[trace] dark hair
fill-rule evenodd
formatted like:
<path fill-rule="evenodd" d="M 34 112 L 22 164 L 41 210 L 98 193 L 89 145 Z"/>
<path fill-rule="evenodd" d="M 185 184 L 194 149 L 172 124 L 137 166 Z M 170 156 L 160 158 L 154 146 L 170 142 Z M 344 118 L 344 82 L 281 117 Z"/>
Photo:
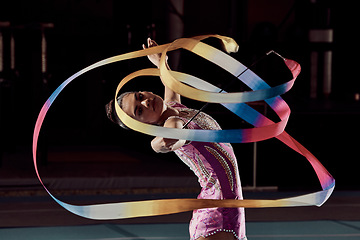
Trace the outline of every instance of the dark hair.
<path fill-rule="evenodd" d="M 110 120 L 116 124 L 120 125 L 123 128 L 127 130 L 129 130 L 129 129 L 119 118 L 116 113 L 115 108 L 115 103 L 113 98 L 109 103 L 105 105 L 105 108 L 107 116 Z M 119 103 L 120 108 L 122 108 L 122 104 L 123 98 L 124 97 L 129 94 L 134 92 L 126 92 L 124 93 L 123 93 L 116 98 L 117 102 L 118 105 Z"/>

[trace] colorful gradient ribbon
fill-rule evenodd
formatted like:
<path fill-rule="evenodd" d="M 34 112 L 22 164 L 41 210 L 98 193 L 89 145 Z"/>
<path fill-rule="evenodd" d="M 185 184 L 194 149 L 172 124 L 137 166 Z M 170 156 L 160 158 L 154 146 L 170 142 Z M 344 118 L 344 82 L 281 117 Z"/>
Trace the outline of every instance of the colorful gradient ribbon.
<path fill-rule="evenodd" d="M 204 38 L 215 37 L 221 40 L 229 53 L 237 51 L 238 46 L 232 38 L 216 35 L 205 35 L 192 38 L 179 39 L 171 43 L 108 58 L 87 67 L 65 80 L 54 92 L 45 103 L 40 112 L 35 126 L 33 138 L 33 160 L 36 173 L 40 182 L 51 197 L 64 208 L 71 212 L 80 216 L 92 219 L 119 219 L 170 214 L 203 208 L 222 207 L 234 207 L 257 208 L 271 207 L 320 206 L 329 198 L 335 186 L 335 180 L 320 162 L 304 147 L 284 131 L 290 114 L 290 108 L 280 96 L 292 87 L 296 78 L 300 72 L 300 65 L 295 61 L 283 58 L 284 62 L 293 75 L 293 79 L 281 85 L 271 87 L 253 72 L 242 64 L 225 53 L 201 42 Z M 74 205 L 66 203 L 58 199 L 45 187 L 38 170 L 36 156 L 38 139 L 41 127 L 47 112 L 56 98 L 67 85 L 79 76 L 95 68 L 108 64 L 124 60 L 151 55 L 151 54 L 162 53 L 159 69 L 143 69 L 126 76 L 119 84 L 116 91 L 115 98 L 126 83 L 139 76 L 161 76 L 165 85 L 181 95 L 198 101 L 220 103 L 241 118 L 254 126 L 254 128 L 244 129 L 209 130 L 173 129 L 150 125 L 137 121 L 130 117 L 115 103 L 116 112 L 121 120 L 130 128 L 143 133 L 156 136 L 194 141 L 217 142 L 234 142 L 238 143 L 259 141 L 275 137 L 303 156 L 309 161 L 316 173 L 322 187 L 321 191 L 295 197 L 273 200 L 234 200 L 230 199 L 222 200 L 198 199 L 166 199 L 90 205 Z M 175 50 L 180 48 L 185 49 L 198 55 L 216 64 L 236 77 L 254 91 L 233 93 L 218 93 L 220 89 L 199 78 L 183 73 L 168 70 L 165 65 L 166 52 Z M 275 123 L 245 103 L 259 100 L 264 100 L 275 112 L 281 120 Z"/>

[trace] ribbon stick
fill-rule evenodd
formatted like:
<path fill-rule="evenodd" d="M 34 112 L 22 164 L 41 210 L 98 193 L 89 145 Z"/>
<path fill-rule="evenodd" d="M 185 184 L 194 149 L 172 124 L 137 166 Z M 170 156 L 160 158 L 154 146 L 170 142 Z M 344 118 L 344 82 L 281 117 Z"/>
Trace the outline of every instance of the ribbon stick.
<path fill-rule="evenodd" d="M 330 196 L 335 186 L 335 180 L 320 162 L 304 147 L 287 133 L 284 130 L 290 115 L 290 108 L 280 96 L 291 89 L 301 69 L 298 63 L 290 59 L 282 58 L 293 76 L 292 80 L 274 87 L 271 87 L 251 70 L 227 54 L 200 41 L 206 38 L 215 37 L 222 41 L 227 53 L 237 51 L 238 46 L 232 38 L 216 35 L 205 35 L 192 38 L 178 39 L 171 43 L 108 58 L 87 67 L 71 76 L 58 87 L 45 103 L 40 112 L 35 125 L 33 139 L 33 161 L 36 173 L 40 182 L 52 198 L 63 207 L 74 214 L 91 219 L 118 219 L 162 215 L 183 212 L 201 208 L 228 207 L 262 208 L 271 207 L 321 206 Z M 126 76 L 119 84 L 115 93 L 115 98 L 125 84 L 137 77 L 144 76 L 161 76 L 165 85 L 183 96 L 196 100 L 205 102 L 220 103 L 242 119 L 255 127 L 247 129 L 206 130 L 182 129 L 173 129 L 150 125 L 137 121 L 129 116 L 115 103 L 115 109 L 118 116 L 129 128 L 150 135 L 176 139 L 183 139 L 193 141 L 216 142 L 229 142 L 238 143 L 259 141 L 272 138 L 276 138 L 303 156 L 309 161 L 316 173 L 322 187 L 321 191 L 299 196 L 274 200 L 235 200 L 230 199 L 222 200 L 198 199 L 166 199 L 142 201 L 87 205 L 74 205 L 66 203 L 53 196 L 43 183 L 38 170 L 36 156 L 38 139 L 41 127 L 48 110 L 62 90 L 71 82 L 81 75 L 93 69 L 107 64 L 158 53 L 162 54 L 159 69 L 150 68 L 137 71 Z M 227 93 L 213 85 L 194 76 L 179 72 L 171 71 L 165 67 L 165 57 L 168 51 L 172 51 L 180 48 L 194 53 L 212 62 L 232 74 L 253 90 L 248 92 Z M 265 101 L 279 117 L 280 121 L 275 123 L 245 103 L 260 100 Z"/>

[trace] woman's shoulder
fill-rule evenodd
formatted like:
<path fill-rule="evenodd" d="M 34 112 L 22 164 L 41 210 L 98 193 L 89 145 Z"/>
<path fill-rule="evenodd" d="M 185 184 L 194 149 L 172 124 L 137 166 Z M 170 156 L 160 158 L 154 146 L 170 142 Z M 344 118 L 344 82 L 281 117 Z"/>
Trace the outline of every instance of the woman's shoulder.
<path fill-rule="evenodd" d="M 172 124 L 177 123 L 175 124 L 182 123 L 182 125 L 187 122 L 187 118 L 181 115 L 184 115 L 180 113 L 186 112 L 188 109 L 186 106 L 176 101 L 171 101 L 164 103 L 168 106 L 172 108 L 177 109 L 177 110 L 179 114 L 173 115 L 169 117 L 164 121 Z"/>
<path fill-rule="evenodd" d="M 171 107 L 178 108 L 186 108 L 186 106 L 178 102 L 174 101 L 169 101 L 165 103 L 167 105 Z"/>

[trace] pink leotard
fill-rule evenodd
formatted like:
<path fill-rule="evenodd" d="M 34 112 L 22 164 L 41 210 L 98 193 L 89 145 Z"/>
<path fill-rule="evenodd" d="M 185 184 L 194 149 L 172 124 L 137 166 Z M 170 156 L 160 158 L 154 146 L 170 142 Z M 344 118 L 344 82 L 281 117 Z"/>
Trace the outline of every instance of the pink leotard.
<path fill-rule="evenodd" d="M 242 192 L 237 162 L 232 146 L 228 143 L 220 143 L 198 142 L 193 141 L 174 151 L 176 155 L 195 173 L 202 188 L 200 193 L 197 199 L 242 199 Z M 236 239 L 245 239 L 245 214 L 243 208 L 210 208 L 208 209 L 202 209 L 194 210 L 192 219 L 189 228 L 191 240 L 194 240 L 200 237 L 207 237 L 220 231 L 233 233 Z M 205 113 L 201 112 L 195 119 L 190 122 L 187 128 L 192 129 L 204 129 L 217 130 L 221 129 L 217 122 L 211 117 Z M 190 109 L 179 103 L 172 102 L 167 104 L 176 109 L 182 113 L 180 118 L 179 116 L 172 116 L 181 119 L 186 123 L 198 110 Z"/>

